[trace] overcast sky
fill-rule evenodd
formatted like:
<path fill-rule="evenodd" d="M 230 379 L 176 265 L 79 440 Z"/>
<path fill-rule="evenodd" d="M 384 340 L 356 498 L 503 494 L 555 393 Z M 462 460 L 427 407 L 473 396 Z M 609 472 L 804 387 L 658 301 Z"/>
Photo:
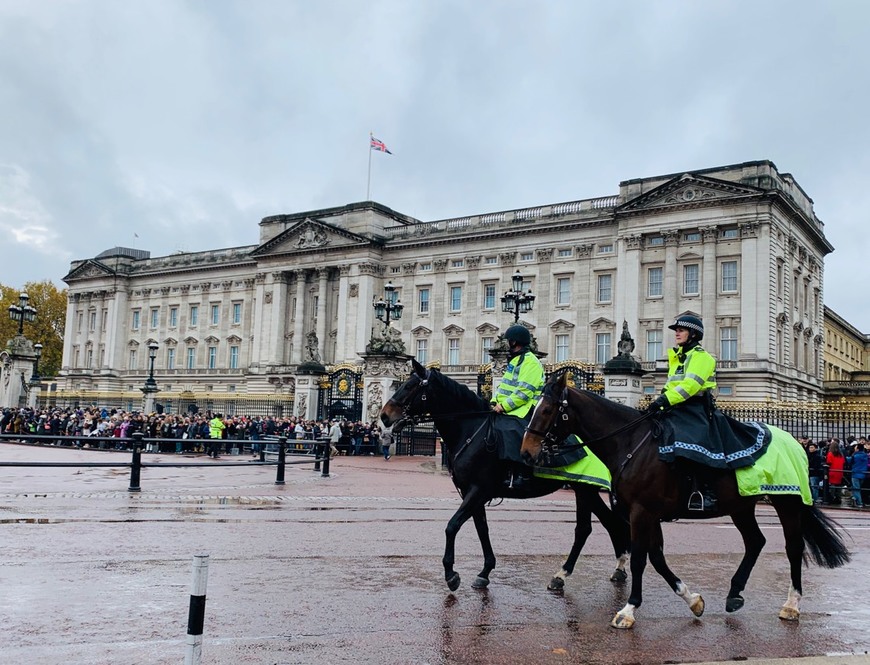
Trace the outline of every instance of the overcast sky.
<path fill-rule="evenodd" d="M 30 280 L 60 281 L 71 263 L 117 245 L 147 249 L 154 255 L 256 244 L 260 218 L 365 200 L 370 131 L 395 154 L 372 154 L 371 198 L 402 213 L 428 220 L 616 194 L 619 181 L 767 158 L 794 176 L 813 201 L 835 251 L 825 259 L 825 302 L 862 331 L 870 333 L 870 297 L 865 270 L 870 262 L 870 145 L 868 112 L 870 56 L 870 1 L 671 1 L 307 0 L 0 0 L 0 228 L 4 242 L 0 283 L 17 287 Z"/>

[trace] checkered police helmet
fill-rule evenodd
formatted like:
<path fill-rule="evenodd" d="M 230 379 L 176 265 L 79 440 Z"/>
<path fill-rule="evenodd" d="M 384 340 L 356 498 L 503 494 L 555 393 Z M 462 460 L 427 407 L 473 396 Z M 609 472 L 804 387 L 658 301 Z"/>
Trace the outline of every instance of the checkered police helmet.
<path fill-rule="evenodd" d="M 703 339 L 704 332 L 703 323 L 700 318 L 692 315 L 685 314 L 678 317 L 677 318 L 672 325 L 668 326 L 669 329 L 674 330 L 678 328 L 683 328 L 689 331 L 699 340 Z"/>

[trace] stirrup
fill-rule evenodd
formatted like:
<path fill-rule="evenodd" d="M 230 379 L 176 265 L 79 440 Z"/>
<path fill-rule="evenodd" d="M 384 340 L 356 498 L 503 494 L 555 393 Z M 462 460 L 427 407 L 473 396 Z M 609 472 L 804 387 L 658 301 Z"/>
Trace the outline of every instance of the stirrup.
<path fill-rule="evenodd" d="M 690 511 L 705 511 L 704 496 L 700 490 L 694 490 L 690 495 L 688 500 L 687 509 Z"/>

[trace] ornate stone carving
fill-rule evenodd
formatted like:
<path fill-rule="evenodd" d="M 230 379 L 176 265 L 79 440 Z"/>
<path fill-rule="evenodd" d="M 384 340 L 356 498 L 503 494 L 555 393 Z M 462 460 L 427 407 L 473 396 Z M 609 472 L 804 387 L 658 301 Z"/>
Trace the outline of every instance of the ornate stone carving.
<path fill-rule="evenodd" d="M 398 379 L 403 379 L 407 378 L 408 372 L 407 359 L 403 356 L 384 356 L 374 355 L 365 357 L 365 366 L 364 373 L 368 376 L 386 376 Z"/>
<path fill-rule="evenodd" d="M 552 258 L 554 250 L 551 248 L 544 248 L 542 249 L 537 249 L 536 252 L 537 261 L 540 263 L 550 262 Z"/>
<path fill-rule="evenodd" d="M 406 353 L 406 348 L 404 343 L 401 338 L 401 333 L 396 329 L 391 326 L 387 326 L 381 333 L 374 333 L 366 347 L 366 353 L 372 354 L 399 355 Z"/>
<path fill-rule="evenodd" d="M 381 384 L 378 382 L 372 382 L 369 387 L 367 398 L 368 405 L 367 408 L 367 412 L 368 420 L 371 421 L 376 419 L 383 405 L 383 390 Z"/>
<path fill-rule="evenodd" d="M 227 291 L 231 289 L 233 285 L 233 281 L 222 281 L 221 284 L 221 288 L 222 286 L 223 290 Z"/>
<path fill-rule="evenodd" d="M 699 227 L 699 231 L 700 231 L 702 235 L 702 239 L 704 243 L 710 242 L 715 243 L 718 238 L 718 229 L 715 225 L 713 226 L 705 226 Z"/>
<path fill-rule="evenodd" d="M 254 276 L 255 281 L 257 284 L 261 284 L 265 283 L 266 275 L 265 273 L 259 272 L 261 273 L 256 273 L 255 278 Z"/>
<path fill-rule="evenodd" d="M 303 392 L 298 396 L 297 411 L 297 415 L 303 418 L 306 414 L 307 398 L 307 394 Z"/>
<path fill-rule="evenodd" d="M 758 233 L 758 229 L 760 225 L 758 222 L 752 221 L 754 222 L 746 222 L 738 224 L 738 228 L 740 229 L 741 237 L 748 238 L 757 237 Z"/>
<path fill-rule="evenodd" d="M 575 248 L 578 258 L 587 258 L 591 256 L 594 248 L 594 244 L 584 244 L 576 245 Z"/>
<path fill-rule="evenodd" d="M 467 265 L 469 269 L 478 269 L 480 265 L 481 259 L 482 258 L 479 254 L 474 256 L 469 256 L 465 258 Z"/>
<path fill-rule="evenodd" d="M 272 271 L 272 277 L 273 283 L 286 283 L 287 279 L 287 274 L 283 271 Z"/>
<path fill-rule="evenodd" d="M 434 268 L 436 272 L 443 272 L 447 269 L 448 261 L 447 259 L 435 259 L 433 262 Z"/>
<path fill-rule="evenodd" d="M 504 252 L 499 254 L 499 262 L 503 265 L 507 266 L 514 265 L 516 258 L 517 252 Z"/>
<path fill-rule="evenodd" d="M 304 227 L 295 242 L 293 246 L 298 249 L 305 249 L 321 247 L 330 243 L 329 238 L 324 230 L 310 224 Z"/>
<path fill-rule="evenodd" d="M 143 287 L 142 292 L 143 297 L 150 297 L 150 296 L 152 289 L 148 288 L 144 288 Z"/>
<path fill-rule="evenodd" d="M 631 250 L 638 250 L 642 248 L 642 235 L 638 234 L 634 234 L 623 237 L 623 239 L 626 249 Z"/>
<path fill-rule="evenodd" d="M 179 289 L 182 295 L 188 295 L 191 287 L 189 284 L 184 284 L 179 287 Z"/>
<path fill-rule="evenodd" d="M 416 262 L 407 262 L 402 264 L 402 270 L 404 275 L 409 276 L 413 275 L 415 272 L 417 264 Z"/>
<path fill-rule="evenodd" d="M 271 291 L 269 291 L 264 294 L 264 303 L 267 304 L 271 304 L 273 299 L 273 295 Z"/>
<path fill-rule="evenodd" d="M 375 264 L 371 263 L 360 263 L 358 267 L 360 275 L 373 276 L 377 276 L 379 273 L 379 266 Z"/>
<path fill-rule="evenodd" d="M 349 297 L 358 297 L 359 293 L 359 284 L 357 283 L 353 283 L 349 285 Z"/>
<path fill-rule="evenodd" d="M 675 246 L 678 244 L 680 233 L 676 230 L 666 230 L 661 233 L 664 240 L 664 244 L 667 246 Z"/>
<path fill-rule="evenodd" d="M 250 278 L 246 278 L 243 280 L 243 284 L 246 289 L 250 289 L 254 287 L 255 280 Z"/>
<path fill-rule="evenodd" d="M 211 283 L 210 282 L 200 283 L 200 291 L 203 292 L 210 292 L 211 287 Z"/>
<path fill-rule="evenodd" d="M 346 264 L 338 267 L 340 277 L 347 277 L 351 274 L 350 273 L 351 266 Z"/>

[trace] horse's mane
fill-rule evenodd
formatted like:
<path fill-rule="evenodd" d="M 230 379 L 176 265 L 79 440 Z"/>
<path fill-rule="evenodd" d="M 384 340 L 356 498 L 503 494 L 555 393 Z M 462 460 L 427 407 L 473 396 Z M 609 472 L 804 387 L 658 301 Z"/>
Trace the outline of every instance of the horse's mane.
<path fill-rule="evenodd" d="M 489 403 L 485 400 L 473 392 L 466 386 L 454 380 L 435 369 L 431 369 L 429 380 L 438 384 L 441 389 L 447 394 L 444 397 L 446 401 L 460 406 L 470 411 L 489 411 Z"/>
<path fill-rule="evenodd" d="M 618 412 L 623 416 L 629 418 L 637 418 L 637 410 L 633 408 L 609 399 L 599 394 L 583 389 L 569 387 L 569 390 L 576 392 L 587 397 L 598 404 L 601 408 L 612 409 Z M 558 379 L 554 378 L 546 383 L 542 393 L 552 400 L 557 400 L 561 397 L 556 391 Z"/>

